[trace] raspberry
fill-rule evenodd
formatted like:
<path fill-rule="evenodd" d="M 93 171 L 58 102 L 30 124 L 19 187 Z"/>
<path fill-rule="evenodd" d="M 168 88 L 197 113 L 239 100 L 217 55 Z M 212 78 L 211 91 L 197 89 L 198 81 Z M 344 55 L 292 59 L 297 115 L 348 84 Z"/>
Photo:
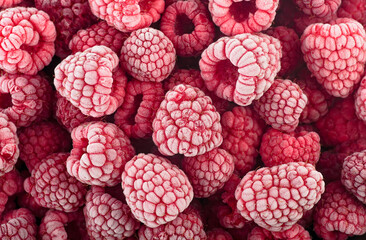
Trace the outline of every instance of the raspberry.
<path fill-rule="evenodd" d="M 20 151 L 18 146 L 19 142 L 18 137 L 16 133 L 17 129 L 14 123 L 10 122 L 8 116 L 0 112 L 0 176 L 12 171 L 18 159 Z"/>
<path fill-rule="evenodd" d="M 223 142 L 221 146 L 223 149 L 227 151 L 233 156 L 235 164 L 235 170 L 243 175 L 252 169 L 256 162 L 255 160 L 258 154 L 257 148 L 259 148 L 261 139 L 265 125 L 263 121 L 259 117 L 251 107 L 234 107 L 232 111 L 228 111 L 223 114 L 221 122 L 222 126 Z"/>
<path fill-rule="evenodd" d="M 55 69 L 55 74 L 54 83 L 57 91 L 76 107 L 78 107 L 83 114 L 94 117 L 100 117 L 111 114 L 122 104 L 125 93 L 125 88 L 127 79 L 123 71 L 119 66 L 118 56 L 109 48 L 104 46 L 95 46 L 82 52 L 78 52 L 73 55 L 70 55 L 59 64 Z"/>
<path fill-rule="evenodd" d="M 251 104 L 253 100 L 260 98 L 263 94 L 272 84 L 277 73 L 280 69 L 281 48 L 280 41 L 274 38 L 264 34 L 246 34 L 237 35 L 231 38 L 224 37 L 211 44 L 203 51 L 199 66 L 201 71 L 201 75 L 205 82 L 207 89 L 216 93 L 221 98 L 234 102 L 239 105 L 245 106 Z"/>
<path fill-rule="evenodd" d="M 73 148 L 70 155 L 67 160 L 66 164 L 68 173 L 72 176 L 76 177 L 79 181 L 90 185 L 105 186 L 115 186 L 121 181 L 120 177 L 126 163 L 128 161 L 135 155 L 135 151 L 131 144 L 129 139 L 122 130 L 112 123 L 96 122 L 91 122 L 89 123 L 84 123 L 73 129 L 71 135 L 73 142 Z"/>
<path fill-rule="evenodd" d="M 94 46 L 101 45 L 108 47 L 116 53 L 120 53 L 123 43 L 127 38 L 129 34 L 121 32 L 114 28 L 110 26 L 104 21 L 101 21 L 97 23 L 86 29 L 82 29 L 77 32 L 71 39 L 68 45 L 73 54 L 80 51 L 84 51 L 89 48 Z"/>
<path fill-rule="evenodd" d="M 0 8 L 7 8 L 12 7 L 16 5 L 17 5 L 23 1 L 24 0 L 3 0 L 1 1 L 0 2 Z"/>
<path fill-rule="evenodd" d="M 307 64 L 308 69 L 312 72 L 318 81 L 325 89 L 331 95 L 344 98 L 351 94 L 356 84 L 360 81 L 364 71 L 364 66 L 366 62 L 366 34 L 362 25 L 353 19 L 339 18 L 327 24 L 317 23 L 308 26 L 304 31 L 301 37 L 301 49 L 304 55 L 304 59 Z"/>
<path fill-rule="evenodd" d="M 165 4 L 163 0 L 154 0 L 150 1 L 144 0 L 131 0 L 127 1 L 113 0 L 107 0 L 101 1 L 93 0 L 89 0 L 90 7 L 93 14 L 98 17 L 106 21 L 110 25 L 123 32 L 128 32 L 139 29 L 143 28 L 148 27 L 153 23 L 160 19 L 160 15 L 164 10 Z"/>
<path fill-rule="evenodd" d="M 341 178 L 341 173 L 343 161 L 344 159 L 347 155 L 336 152 L 330 151 L 326 151 L 322 152 L 319 160 L 317 164 L 316 165 L 317 170 L 323 174 L 325 182 L 327 183 L 338 180 Z"/>
<path fill-rule="evenodd" d="M 135 31 L 126 39 L 122 46 L 120 59 L 123 66 L 130 75 L 138 80 L 143 81 L 161 82 L 163 80 L 167 78 L 174 68 L 176 60 L 176 51 L 171 40 L 160 31 L 152 28 L 144 28 Z"/>
<path fill-rule="evenodd" d="M 20 158 L 24 161 L 30 173 L 34 168 L 37 163 L 40 162 L 49 155 L 53 153 L 64 152 L 68 152 L 71 148 L 71 139 L 67 131 L 66 131 L 58 124 L 54 122 L 46 121 L 35 123 L 28 127 L 20 129 L 18 133 L 19 139 Z"/>
<path fill-rule="evenodd" d="M 302 162 L 309 163 L 315 166 L 318 161 L 320 157 L 321 146 L 320 145 L 320 139 L 319 135 L 315 132 L 309 132 L 305 131 L 285 133 L 281 132 L 278 130 L 271 128 L 263 135 L 261 144 L 260 151 L 261 158 L 266 167 L 270 167 L 286 163 L 293 162 Z"/>
<path fill-rule="evenodd" d="M 348 236 L 357 235 L 363 235 L 366 231 L 366 210 L 365 206 L 343 187 L 340 181 L 336 181 L 326 185 L 326 189 L 321 199 L 315 208 L 314 223 L 314 230 L 318 236 L 325 240 L 342 239 L 347 239 Z"/>
<path fill-rule="evenodd" d="M 86 187 L 75 178 L 70 176 L 67 172 L 65 162 L 69 154 L 67 153 L 56 153 L 48 156 L 41 162 L 37 164 L 31 174 L 31 176 L 24 181 L 24 187 L 25 191 L 32 195 L 37 203 L 38 204 L 43 207 L 50 208 L 65 212 L 71 212 L 75 211 L 84 204 L 84 199 L 86 192 Z"/>
<path fill-rule="evenodd" d="M 221 145 L 222 139 L 220 119 L 220 115 L 215 109 L 210 98 L 208 97 L 198 88 L 183 84 L 179 84 L 166 93 L 165 98 L 160 105 L 153 123 L 153 141 L 158 146 L 159 150 L 163 155 L 170 156 L 176 154 L 182 154 L 187 157 L 192 157 L 197 155 L 201 155 Z"/>
<path fill-rule="evenodd" d="M 92 186 L 86 197 L 86 204 L 84 208 L 84 212 L 87 229 L 90 239 L 124 239 L 133 235 L 140 225 L 140 223 L 134 219 L 128 206 L 118 199 L 105 192 L 103 188 L 96 186 Z"/>
<path fill-rule="evenodd" d="M 297 224 L 294 224 L 290 229 L 280 232 L 271 232 L 265 229 L 260 227 L 256 227 L 250 232 L 248 236 L 248 240 L 274 240 L 278 239 L 295 240 L 310 240 L 312 239 L 308 231 L 304 229 L 301 225 Z"/>
<path fill-rule="evenodd" d="M 5 216 L 3 214 L 0 229 L 0 239 L 9 239 L 14 240 L 12 239 L 23 240 L 36 240 L 37 230 L 36 219 L 28 209 L 24 208 L 19 209 L 8 212 Z"/>
<path fill-rule="evenodd" d="M 279 0 L 270 0 L 266 1 L 260 0 L 241 0 L 237 1 L 231 0 L 227 1 L 223 0 L 209 0 L 209 4 L 208 8 L 211 14 L 214 23 L 219 27 L 220 27 L 220 31 L 226 35 L 235 35 L 243 33 L 248 33 L 259 32 L 268 29 L 272 23 L 275 17 L 277 8 L 278 8 Z"/>
<path fill-rule="evenodd" d="M 304 211 L 312 208 L 319 200 L 324 190 L 324 185 L 323 177 L 320 172 L 316 171 L 313 165 L 301 162 L 291 162 L 291 163 L 270 167 L 264 167 L 246 174 L 238 186 L 235 193 L 235 198 L 238 200 L 237 207 L 239 211 L 245 219 L 254 221 L 255 223 L 269 231 L 280 232 L 290 229 L 303 215 Z"/>
<path fill-rule="evenodd" d="M 363 77 L 362 81 L 361 79 L 361 83 L 354 97 L 355 97 L 355 110 L 357 117 L 365 122 L 366 122 L 366 77 Z"/>
<path fill-rule="evenodd" d="M 178 1 L 168 6 L 165 11 L 162 17 L 160 27 L 161 31 L 171 40 L 179 56 L 193 56 L 197 55 L 202 51 L 210 44 L 212 43 L 215 35 L 214 25 L 209 18 L 204 5 L 199 1 L 190 0 L 188 1 Z"/>
<path fill-rule="evenodd" d="M 364 25 L 366 24 L 366 1 L 364 0 L 342 0 L 341 6 L 339 8 L 337 12 L 337 16 L 341 18 L 352 18 Z"/>
<path fill-rule="evenodd" d="M 17 197 L 17 203 L 20 207 L 25 208 L 26 208 L 31 211 L 34 216 L 39 218 L 43 218 L 46 213 L 46 212 L 50 209 L 39 206 L 36 201 L 31 195 L 26 192 L 24 192 L 18 196 Z M 23 186 L 23 181 L 22 184 Z"/>
<path fill-rule="evenodd" d="M 325 17 L 333 15 L 336 13 L 341 4 L 342 0 L 295 0 L 295 2 L 300 9 L 306 14 L 308 15 L 312 15 L 318 17 Z"/>
<path fill-rule="evenodd" d="M 137 138 L 145 138 L 150 137 L 153 131 L 152 126 L 152 122 L 155 117 L 157 111 L 161 102 L 164 98 L 165 94 L 161 83 L 147 82 L 143 82 L 136 80 L 132 80 L 127 83 L 126 92 L 123 104 L 117 110 L 114 116 L 115 124 L 121 128 L 125 132 L 128 137 Z"/>
<path fill-rule="evenodd" d="M 211 151 L 199 156 L 191 157 L 185 157 L 182 163 L 182 167 L 184 171 L 187 175 L 191 184 L 192 184 L 194 192 L 194 196 L 198 198 L 203 198 L 208 197 L 216 193 L 217 190 L 221 189 L 231 176 L 234 170 L 234 161 L 232 156 L 226 151 L 222 149 L 216 148 Z"/>
<path fill-rule="evenodd" d="M 259 115 L 264 119 L 266 123 L 270 125 L 275 129 L 286 132 L 290 132 L 294 130 L 298 125 L 300 116 L 308 101 L 307 97 L 300 88 L 297 84 L 287 79 L 276 79 L 272 85 L 266 93 L 259 100 L 254 103 L 254 108 Z"/>
<path fill-rule="evenodd" d="M 154 228 L 172 221 L 177 218 L 179 214 L 185 210 L 193 199 L 193 189 L 185 173 L 176 166 L 170 163 L 167 159 L 151 154 L 139 154 L 134 157 L 126 164 L 124 172 L 122 174 L 122 184 L 123 192 L 126 197 L 126 201 L 130 208 L 133 215 L 148 227 Z"/>
<path fill-rule="evenodd" d="M 302 35 L 304 31 L 309 25 L 317 23 L 328 23 L 337 19 L 336 15 L 329 15 L 325 17 L 321 17 L 311 16 L 304 14 L 301 12 L 296 15 L 297 17 L 293 19 L 293 21 L 295 24 L 294 28 L 296 32 L 300 35 Z"/>
<path fill-rule="evenodd" d="M 23 192 L 23 183 L 24 179 L 16 169 L 13 170 L 7 173 L 0 177 L 0 192 L 2 192 L 4 193 L 9 197 Z"/>
<path fill-rule="evenodd" d="M 233 240 L 232 236 L 226 231 L 224 229 L 220 228 L 216 228 L 209 230 L 207 233 L 207 240 Z"/>
<path fill-rule="evenodd" d="M 48 14 L 35 8 L 16 7 L 6 9 L 0 12 L 0 68 L 7 72 L 12 74 L 19 73 L 34 75 L 50 63 L 55 52 L 55 46 L 54 42 L 56 38 L 56 32 L 55 27 Z"/>

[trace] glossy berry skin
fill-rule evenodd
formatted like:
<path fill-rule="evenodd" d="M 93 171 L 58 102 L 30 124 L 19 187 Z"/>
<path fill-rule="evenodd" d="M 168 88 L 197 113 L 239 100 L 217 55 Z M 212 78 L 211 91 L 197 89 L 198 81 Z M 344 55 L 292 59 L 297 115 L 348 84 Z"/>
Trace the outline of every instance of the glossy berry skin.
<path fill-rule="evenodd" d="M 0 113 L 0 177 L 9 172 L 12 171 L 18 159 L 20 153 L 19 146 L 19 139 L 16 133 L 17 129 L 15 125 L 9 119 L 6 114 Z"/>
<path fill-rule="evenodd" d="M 37 229 L 36 220 L 32 213 L 28 209 L 24 208 L 19 209 L 11 211 L 2 216 L 2 219 L 0 227 L 0 239 L 21 240 L 36 240 L 37 233 Z"/>

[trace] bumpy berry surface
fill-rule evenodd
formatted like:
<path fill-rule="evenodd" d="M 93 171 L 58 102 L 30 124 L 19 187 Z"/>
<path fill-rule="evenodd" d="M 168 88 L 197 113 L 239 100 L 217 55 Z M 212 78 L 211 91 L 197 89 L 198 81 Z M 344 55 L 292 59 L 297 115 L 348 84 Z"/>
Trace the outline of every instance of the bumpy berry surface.
<path fill-rule="evenodd" d="M 121 181 L 120 177 L 126 163 L 128 161 L 134 156 L 135 151 L 131 144 L 129 139 L 124 132 L 115 125 L 111 123 L 97 122 L 91 122 L 89 123 L 84 123 L 73 129 L 71 135 L 73 142 L 73 148 L 70 155 L 67 160 L 66 164 L 68 173 L 82 182 L 90 185 L 105 186 L 112 186 L 116 185 Z"/>
<path fill-rule="evenodd" d="M 358 118 L 366 122 L 366 77 L 364 77 L 361 81 L 360 86 L 359 86 L 357 91 L 355 94 L 355 111 Z"/>
<path fill-rule="evenodd" d="M 28 209 L 24 208 L 22 208 L 15 210 L 11 211 L 6 214 L 2 216 L 2 219 L 0 227 L 0 239 L 21 240 L 36 240 L 37 230 L 36 219 Z"/>
<path fill-rule="evenodd" d="M 26 208 L 31 211 L 34 216 L 39 218 L 43 218 L 48 210 L 50 209 L 46 208 L 45 208 L 39 205 L 33 197 L 28 193 L 24 191 L 23 192 L 23 193 L 17 196 L 17 200 L 16 203 L 22 208 Z M 22 184 L 23 186 L 23 182 L 22 180 Z"/>
<path fill-rule="evenodd" d="M 233 240 L 232 236 L 226 231 L 222 228 L 215 228 L 208 231 L 207 232 L 207 240 Z"/>
<path fill-rule="evenodd" d="M 139 154 L 134 157 L 126 164 L 124 172 L 122 174 L 122 184 L 123 192 L 126 197 L 126 201 L 130 208 L 133 215 L 148 227 L 154 228 L 172 221 L 177 218 L 179 214 L 185 210 L 193 199 L 193 189 L 185 173 L 176 166 L 170 163 L 167 159 L 151 154 Z"/>
<path fill-rule="evenodd" d="M 220 116 L 213 105 L 211 99 L 207 96 L 200 89 L 184 84 L 179 84 L 165 94 L 165 98 L 160 105 L 153 123 L 153 141 L 158 146 L 159 150 L 163 155 L 170 156 L 178 153 L 190 157 L 203 154 L 221 145 L 222 141 L 221 127 L 220 120 Z"/>
<path fill-rule="evenodd" d="M 0 112 L 0 176 L 1 176 L 11 171 L 14 167 L 18 159 L 20 153 L 19 146 L 19 140 L 16 132 L 17 130 L 16 126 L 12 123 L 6 115 Z"/>
<path fill-rule="evenodd" d="M 7 173 L 0 177 L 0 192 L 6 193 L 5 194 L 10 197 L 14 195 L 20 193 L 24 192 L 23 185 L 24 178 L 22 177 L 18 171 L 18 170 L 15 169 Z"/>
<path fill-rule="evenodd" d="M 341 4 L 342 0 L 295 0 L 295 2 L 300 9 L 306 14 L 308 15 L 312 15 L 318 17 L 325 17 L 333 15 L 337 12 L 338 9 Z"/>
<path fill-rule="evenodd" d="M 12 7 L 22 2 L 24 0 L 1 0 L 0 3 L 0 7 L 3 8 L 7 8 Z"/>
<path fill-rule="evenodd" d="M 249 234 L 247 240 L 277 240 L 281 239 L 286 240 L 310 240 L 312 239 L 308 231 L 304 229 L 301 225 L 297 224 L 294 224 L 290 229 L 280 232 L 271 232 L 265 229 L 260 227 L 256 227 L 252 229 L 252 230 Z"/>
<path fill-rule="evenodd" d="M 235 193 L 235 198 L 238 200 L 237 207 L 239 211 L 245 219 L 254 221 L 255 223 L 269 231 L 279 232 L 290 229 L 302 216 L 305 210 L 311 209 L 319 200 L 324 190 L 324 185 L 323 177 L 320 172 L 316 171 L 314 166 L 310 164 L 301 162 L 291 162 L 291 163 L 274 166 L 270 168 L 264 167 L 246 174 L 238 186 Z"/>
<path fill-rule="evenodd" d="M 363 25 L 366 24 L 366 0 L 342 0 L 341 6 L 339 8 L 337 12 L 337 16 L 343 18 L 352 18 L 359 22 Z"/>

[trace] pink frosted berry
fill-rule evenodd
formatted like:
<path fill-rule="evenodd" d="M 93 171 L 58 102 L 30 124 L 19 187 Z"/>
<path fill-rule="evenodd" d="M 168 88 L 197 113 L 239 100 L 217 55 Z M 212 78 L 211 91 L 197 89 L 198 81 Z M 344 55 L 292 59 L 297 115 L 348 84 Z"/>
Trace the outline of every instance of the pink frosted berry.
<path fill-rule="evenodd" d="M 306 105 L 308 100 L 306 96 L 298 85 L 290 80 L 286 79 L 276 79 L 270 88 L 259 100 L 254 103 L 254 108 L 260 117 L 264 119 L 266 123 L 270 125 L 275 129 L 286 132 L 290 132 L 294 130 L 299 123 L 299 119 L 302 112 Z"/>
<path fill-rule="evenodd" d="M 357 117 L 365 122 L 366 122 L 366 77 L 363 77 L 356 93 L 355 94 L 355 110 Z"/>
<path fill-rule="evenodd" d="M 291 162 L 291 163 L 270 167 L 263 167 L 255 171 L 251 171 L 244 176 L 237 188 L 234 196 L 238 200 L 237 205 L 238 210 L 245 219 L 254 221 L 255 223 L 269 231 L 280 232 L 290 229 L 303 215 L 304 211 L 312 208 L 320 199 L 321 195 L 324 191 L 324 185 L 323 177 L 320 172 L 316 171 L 314 166 L 310 164 L 301 162 Z"/>
<path fill-rule="evenodd" d="M 308 68 L 330 95 L 344 98 L 351 94 L 356 84 L 360 81 L 364 71 L 364 67 L 366 60 L 366 34 L 362 25 L 353 19 L 343 18 L 338 18 L 329 24 L 317 23 L 309 25 L 302 34 L 301 39 L 302 44 L 301 49 L 304 55 L 304 59 Z"/>
<path fill-rule="evenodd" d="M 0 227 L 0 238 L 6 240 L 4 239 L 14 240 L 36 240 L 37 230 L 36 219 L 28 209 L 24 208 L 13 210 L 9 212 L 2 216 L 2 219 Z"/>
<path fill-rule="evenodd" d="M 126 197 L 126 201 L 130 208 L 133 215 L 148 227 L 154 228 L 172 221 L 178 217 L 180 213 L 184 211 L 193 199 L 193 189 L 185 173 L 166 159 L 152 154 L 139 154 L 134 157 L 126 164 L 124 172 L 122 174 L 122 184 L 123 192 Z"/>
<path fill-rule="evenodd" d="M 163 155 L 170 156 L 177 154 L 182 154 L 187 157 L 191 157 L 203 154 L 221 145 L 222 141 L 221 127 L 220 120 L 220 116 L 213 105 L 211 99 L 207 96 L 198 88 L 183 84 L 179 84 L 166 93 L 165 97 L 160 106 L 153 121 L 153 141 L 158 146 L 159 150 Z"/>
<path fill-rule="evenodd" d="M 295 224 L 289 229 L 284 231 L 278 232 L 271 232 L 265 229 L 260 227 L 256 227 L 252 229 L 252 230 L 249 234 L 247 240 L 300 240 L 310 240 L 312 239 L 308 231 L 304 229 L 301 225 L 297 224 Z"/>
<path fill-rule="evenodd" d="M 325 17 L 333 15 L 337 12 L 338 9 L 341 4 L 342 0 L 294 0 L 297 5 L 304 13 L 308 15 L 312 15 L 318 17 Z"/>
<path fill-rule="evenodd" d="M 22 2 L 24 0 L 1 0 L 0 3 L 0 8 L 7 8 L 15 6 Z"/>
<path fill-rule="evenodd" d="M 133 77 L 141 81 L 145 81 L 160 82 L 167 78 L 174 68 L 176 60 L 176 51 L 171 40 L 160 31 L 153 28 L 142 28 L 131 33 L 130 37 L 127 38 L 122 46 L 120 59 L 122 64 L 128 73 Z"/>
<path fill-rule="evenodd" d="M 24 192 L 23 185 L 23 183 L 24 179 L 16 169 L 13 170 L 7 173 L 0 177 L 0 192 L 2 192 L 6 194 L 6 195 L 10 197 L 19 193 L 20 193 Z"/>
<path fill-rule="evenodd" d="M 12 123 L 6 115 L 0 112 L 0 177 L 6 173 L 10 172 L 14 167 L 18 159 L 20 152 L 18 144 L 19 144 L 19 140 L 16 132 L 17 130 L 16 126 Z"/>
<path fill-rule="evenodd" d="M 56 33 L 55 26 L 48 16 L 48 14 L 35 8 L 16 7 L 6 9 L 0 12 L 0 68 L 7 72 L 12 74 L 19 73 L 34 75 L 50 63 L 55 52 L 55 46 L 54 42 L 56 38 Z"/>
<path fill-rule="evenodd" d="M 233 101 L 237 104 L 243 106 L 250 105 L 254 99 L 258 99 L 267 91 L 273 82 L 276 75 L 280 68 L 281 48 L 280 41 L 274 38 L 264 34 L 251 34 L 245 33 L 230 38 L 224 37 L 209 45 L 204 51 L 199 62 L 202 77 L 208 90 L 213 91 L 220 97 L 229 101 Z"/>
<path fill-rule="evenodd" d="M 215 228 L 208 231 L 207 232 L 207 240 L 233 240 L 232 236 L 226 231 L 222 228 Z"/>
<path fill-rule="evenodd" d="M 60 95 L 64 97 L 76 107 L 78 107 L 83 114 L 94 117 L 100 117 L 111 114 L 122 104 L 125 93 L 125 88 L 127 80 L 124 72 L 119 66 L 118 56 L 108 47 L 98 45 L 88 49 L 83 52 L 78 52 L 73 55 L 70 55 L 59 64 L 55 69 L 55 75 L 54 82 L 56 89 Z"/>
<path fill-rule="evenodd" d="M 73 148 L 70 155 L 67 160 L 66 164 L 68 173 L 72 176 L 76 177 L 79 181 L 90 185 L 105 186 L 112 186 L 116 185 L 121 181 L 120 177 L 126 163 L 128 161 L 135 155 L 135 151 L 129 139 L 123 131 L 114 124 L 101 122 L 90 122 L 88 123 L 84 123 L 73 129 L 71 135 L 73 142 Z"/>
<path fill-rule="evenodd" d="M 341 18 L 352 18 L 364 25 L 366 24 L 366 0 L 342 0 L 342 2 L 337 12 L 337 16 Z"/>

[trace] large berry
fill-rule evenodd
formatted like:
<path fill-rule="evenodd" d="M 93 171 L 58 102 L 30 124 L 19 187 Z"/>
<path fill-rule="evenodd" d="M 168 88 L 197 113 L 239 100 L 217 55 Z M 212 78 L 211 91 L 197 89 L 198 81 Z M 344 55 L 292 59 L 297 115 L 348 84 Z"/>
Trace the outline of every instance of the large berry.
<path fill-rule="evenodd" d="M 28 209 L 24 208 L 19 208 L 21 209 L 13 210 L 2 216 L 2 219 L 0 227 L 0 238 L 6 240 L 4 239 L 17 240 L 36 240 L 37 230 L 36 219 Z"/>

